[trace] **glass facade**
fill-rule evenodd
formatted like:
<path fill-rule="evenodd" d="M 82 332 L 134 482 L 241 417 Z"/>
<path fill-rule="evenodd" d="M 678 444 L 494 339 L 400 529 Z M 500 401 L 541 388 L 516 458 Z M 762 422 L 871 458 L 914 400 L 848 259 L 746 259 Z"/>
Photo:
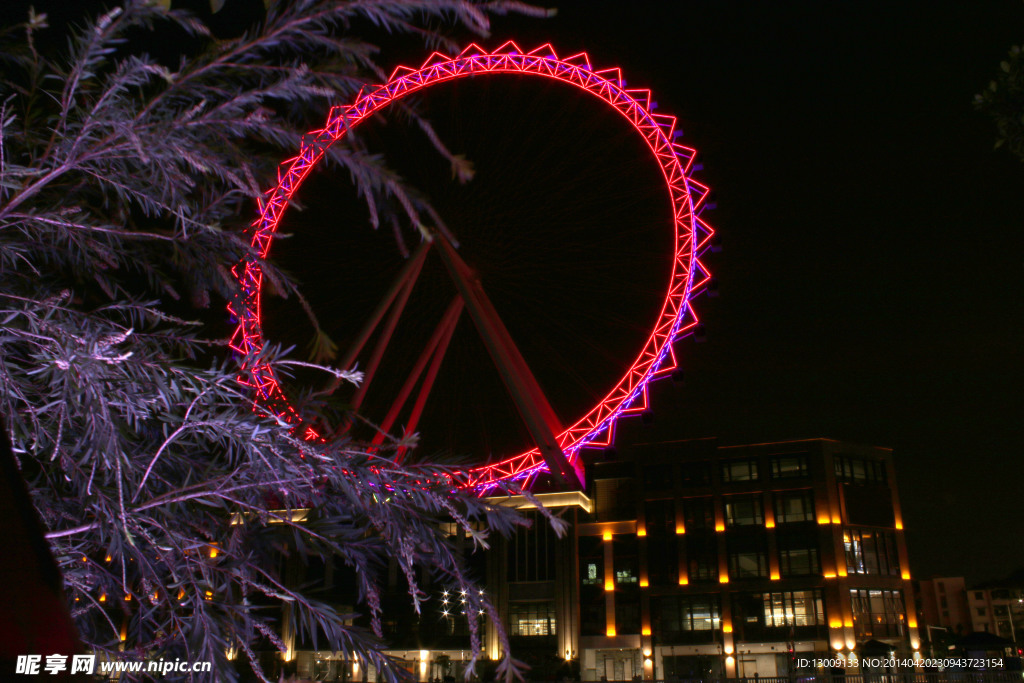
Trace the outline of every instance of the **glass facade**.
<path fill-rule="evenodd" d="M 858 637 L 902 637 L 905 631 L 905 618 L 902 591 L 896 590 L 880 590 L 854 589 L 850 591 L 853 613 L 855 632 Z"/>

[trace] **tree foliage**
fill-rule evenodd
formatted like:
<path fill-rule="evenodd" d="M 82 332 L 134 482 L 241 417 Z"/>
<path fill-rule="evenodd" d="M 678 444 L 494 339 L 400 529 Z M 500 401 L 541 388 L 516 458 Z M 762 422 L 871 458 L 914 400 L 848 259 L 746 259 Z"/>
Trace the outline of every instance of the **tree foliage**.
<path fill-rule="evenodd" d="M 1000 70 L 995 79 L 991 81 L 988 88 L 976 96 L 975 101 L 976 107 L 993 118 L 997 127 L 996 147 L 1005 147 L 1015 156 L 1024 161 L 1024 56 L 1019 46 L 1014 46 L 1010 50 L 1005 60 L 1000 63 Z"/>
<path fill-rule="evenodd" d="M 77 29 L 62 52 L 41 49 L 47 18 L 34 14 L 0 35 L 0 409 L 61 569 L 75 621 L 88 648 L 118 656 L 214 660 L 220 681 L 233 677 L 226 652 L 242 652 L 259 672 L 254 648 L 269 641 L 280 649 L 280 605 L 286 605 L 301 636 L 323 639 L 317 647 L 358 653 L 392 679 L 399 677 L 381 653 L 379 615 L 381 576 L 397 560 L 416 604 L 424 598 L 417 579 L 422 568 L 445 583 L 470 588 L 462 560 L 438 529 L 440 519 L 455 520 L 483 548 L 489 538 L 473 522 L 508 533 L 520 520 L 452 485 L 451 472 L 435 467 L 403 468 L 344 439 L 316 446 L 303 442 L 274 416 L 253 410 L 222 340 L 211 339 L 193 311 L 236 294 L 229 268 L 250 249 L 240 230 L 278 160 L 299 147 L 303 112 L 350 99 L 367 80 L 382 76 L 374 47 L 347 30 L 360 22 L 443 46 L 448 41 L 437 26 L 486 33 L 489 12 L 533 11 L 522 3 L 457 0 L 300 0 L 270 9 L 263 24 L 234 39 L 218 39 L 194 16 L 141 0 L 116 7 Z M 381 161 L 354 144 L 333 146 L 330 158 L 351 175 L 376 219 L 415 225 L 431 208 Z M 278 559 L 285 554 L 335 557 L 355 569 L 360 598 L 373 628 L 361 630 L 332 608 L 284 581 Z M 146 47 L 170 33 L 185 46 L 172 61 L 147 55 Z M 278 292 L 294 291 L 284 275 L 265 263 L 264 270 Z M 282 373 L 297 362 L 272 348 L 265 353 Z M 476 590 L 467 590 L 475 610 L 494 611 Z M 461 175 L 465 164 L 437 144 Z M 429 125 L 405 110 L 432 137 Z M 345 380 L 354 375 L 327 368 Z"/>

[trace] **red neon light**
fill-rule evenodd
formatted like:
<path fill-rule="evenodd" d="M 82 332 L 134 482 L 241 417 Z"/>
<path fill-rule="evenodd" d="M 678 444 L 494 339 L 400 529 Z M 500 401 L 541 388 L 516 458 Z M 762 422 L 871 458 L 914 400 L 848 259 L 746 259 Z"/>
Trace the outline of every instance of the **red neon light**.
<path fill-rule="evenodd" d="M 642 136 L 662 170 L 674 216 L 675 257 L 664 303 L 653 330 L 629 371 L 596 406 L 556 438 L 571 463 L 577 463 L 581 446 L 610 444 L 615 423 L 620 416 L 647 408 L 647 382 L 676 368 L 671 342 L 692 329 L 698 320 L 689 300 L 709 281 L 709 271 L 698 259 L 709 245 L 713 230 L 697 216 L 710 190 L 689 177 L 696 150 L 674 143 L 676 117 L 651 113 L 655 105 L 648 90 L 627 89 L 619 68 L 594 71 L 585 52 L 560 59 L 549 43 L 525 53 L 511 40 L 490 53 L 473 43 L 455 57 L 434 52 L 419 68 L 397 67 L 385 84 L 364 87 L 351 105 L 332 107 L 325 126 L 307 135 L 297 156 L 280 164 L 277 184 L 259 200 L 259 216 L 252 226 L 252 247 L 264 259 L 287 205 L 311 169 L 319 162 L 327 148 L 366 118 L 400 98 L 434 84 L 474 75 L 493 73 L 532 74 L 566 83 L 591 93 L 621 113 Z M 240 301 L 227 307 L 239 322 L 230 346 L 245 359 L 257 358 L 263 347 L 260 294 L 263 274 L 258 262 L 249 259 L 232 269 L 243 291 Z M 255 400 L 289 423 L 300 425 L 303 421 L 280 387 L 269 363 L 244 361 L 240 381 L 254 390 Z M 538 448 L 495 463 L 471 469 L 468 474 L 471 485 L 484 487 L 504 479 L 527 477 L 548 469 Z"/>

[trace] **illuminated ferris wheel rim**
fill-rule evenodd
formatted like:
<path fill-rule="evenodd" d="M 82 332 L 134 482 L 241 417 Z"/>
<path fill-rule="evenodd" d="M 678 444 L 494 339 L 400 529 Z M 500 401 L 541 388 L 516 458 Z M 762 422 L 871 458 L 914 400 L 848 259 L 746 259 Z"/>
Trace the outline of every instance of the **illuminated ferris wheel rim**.
<path fill-rule="evenodd" d="M 696 151 L 676 143 L 676 117 L 652 113 L 657 106 L 649 90 L 627 89 L 619 68 L 593 70 L 586 52 L 561 59 L 548 43 L 526 53 L 510 40 L 490 53 L 473 43 L 455 57 L 434 52 L 419 68 L 397 67 L 385 84 L 363 87 L 353 104 L 331 108 L 325 127 L 305 135 L 299 154 L 279 165 L 277 185 L 259 199 L 259 216 L 252 226 L 252 246 L 261 259 L 268 255 L 273 236 L 293 195 L 330 146 L 366 118 L 400 98 L 431 85 L 473 75 L 493 73 L 530 74 L 564 82 L 593 94 L 620 112 L 642 136 L 661 169 L 672 206 L 675 254 L 665 299 L 653 329 L 633 365 L 606 396 L 580 419 L 555 437 L 569 464 L 579 468 L 580 448 L 611 445 L 617 419 L 647 409 L 647 385 L 652 379 L 677 367 L 671 343 L 697 324 L 697 317 L 689 300 L 710 280 L 709 272 L 699 259 L 714 233 L 699 215 L 710 190 L 690 177 Z M 258 260 L 249 259 L 232 269 L 241 287 L 241 298 L 228 309 L 239 322 L 230 344 L 244 359 L 260 358 L 263 345 L 260 296 L 263 272 Z M 289 423 L 301 425 L 303 420 L 284 394 L 269 363 L 258 361 L 243 367 L 240 381 L 254 389 L 255 399 Z M 469 469 L 469 485 L 485 488 L 502 480 L 527 478 L 549 469 L 538 447 L 502 461 Z M 313 440 L 320 436 L 307 425 L 305 437 Z"/>

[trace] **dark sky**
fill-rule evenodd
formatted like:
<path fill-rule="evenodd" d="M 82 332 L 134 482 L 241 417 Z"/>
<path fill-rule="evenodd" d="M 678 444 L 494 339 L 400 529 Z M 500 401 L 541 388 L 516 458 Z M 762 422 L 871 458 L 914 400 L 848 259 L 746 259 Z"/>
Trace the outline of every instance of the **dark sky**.
<path fill-rule="evenodd" d="M 1024 4 L 1016 0 L 978 2 L 740 2 L 720 1 L 631 4 L 565 3 L 558 17 L 541 25 L 518 22 L 511 33 L 548 40 L 569 53 L 586 48 L 596 64 L 621 65 L 631 85 L 653 88 L 662 110 L 681 116 L 688 144 L 701 150 L 705 168 L 700 177 L 717 191 L 719 208 L 708 215 L 724 239 L 724 251 L 710 259 L 723 295 L 697 302 L 708 329 L 707 344 L 683 343 L 686 389 L 664 389 L 655 405 L 658 431 L 680 437 L 718 436 L 725 444 L 821 436 L 894 448 L 913 571 L 918 575 L 966 575 L 973 579 L 996 577 L 1024 564 L 1024 516 L 1019 489 L 1024 473 L 1024 364 L 1020 352 L 1024 338 L 1024 166 L 1003 151 L 993 151 L 994 125 L 972 109 L 973 95 L 988 85 L 1010 45 L 1024 43 Z"/>
<path fill-rule="evenodd" d="M 975 580 L 999 577 L 1024 564 L 1024 514 L 1018 493 L 1024 474 L 1024 293 L 1024 164 L 993 148 L 994 124 L 972 109 L 973 95 L 988 85 L 1010 45 L 1024 42 L 1024 4 L 1017 0 L 975 2 L 675 1 L 667 2 L 562 2 L 554 19 L 497 18 L 489 48 L 515 37 L 525 49 L 550 40 L 565 55 L 587 50 L 595 66 L 620 66 L 631 87 L 651 87 L 663 113 L 675 114 L 705 167 L 697 177 L 717 191 L 718 209 L 706 215 L 723 237 L 724 251 L 708 258 L 722 296 L 695 302 L 709 333 L 707 342 L 678 344 L 686 385 L 661 384 L 654 392 L 655 425 L 627 429 L 639 439 L 717 437 L 725 444 L 826 437 L 894 448 L 914 576 L 963 575 Z M 656 171 L 629 127 L 595 100 L 563 86 L 503 77 L 439 88 L 419 100 L 453 150 L 472 158 L 479 172 L 469 187 L 451 187 L 447 170 L 416 136 L 376 121 L 362 132 L 368 144 L 431 194 L 463 244 L 463 251 L 564 418 L 599 397 L 636 354 L 660 301 L 666 246 L 666 201 Z M 365 221 L 342 176 L 320 174 L 303 188 L 310 210 L 287 216 L 295 238 L 278 253 L 296 273 L 332 335 L 342 342 L 400 264 L 386 235 L 371 244 L 331 228 Z M 461 324 L 424 426 L 464 438 L 459 448 L 495 455 L 524 434 L 518 425 L 495 427 L 494 416 L 511 410 L 468 325 Z M 451 293 L 429 279 L 412 307 L 421 326 L 400 331 L 405 356 L 415 353 Z M 301 343 L 301 317 L 271 306 L 270 334 Z M 418 49 L 384 52 L 383 65 L 417 61 Z"/>

